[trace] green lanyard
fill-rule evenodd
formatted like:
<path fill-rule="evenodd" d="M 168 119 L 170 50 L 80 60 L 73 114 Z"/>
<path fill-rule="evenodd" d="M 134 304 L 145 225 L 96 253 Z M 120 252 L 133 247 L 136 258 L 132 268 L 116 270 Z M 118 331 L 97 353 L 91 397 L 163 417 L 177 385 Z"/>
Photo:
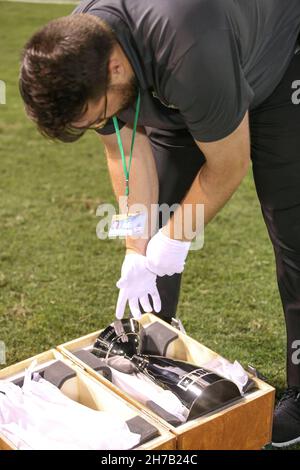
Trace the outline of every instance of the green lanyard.
<path fill-rule="evenodd" d="M 133 150 L 137 127 L 138 119 L 140 108 L 140 92 L 139 90 L 136 105 L 136 110 L 133 129 L 131 145 L 129 160 L 128 168 L 127 168 L 125 155 L 122 143 L 118 121 L 117 117 L 113 116 L 113 121 L 117 137 L 119 148 L 121 154 L 124 173 L 126 186 L 125 191 L 125 196 L 128 197 L 129 195 L 129 178 L 130 170 L 132 159 Z"/>

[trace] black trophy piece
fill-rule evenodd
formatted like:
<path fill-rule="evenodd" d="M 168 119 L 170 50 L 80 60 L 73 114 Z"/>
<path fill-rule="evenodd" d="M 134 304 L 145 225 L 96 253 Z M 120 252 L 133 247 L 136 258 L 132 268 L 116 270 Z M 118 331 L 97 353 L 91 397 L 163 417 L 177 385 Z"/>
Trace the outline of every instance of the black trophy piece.
<path fill-rule="evenodd" d="M 141 328 L 139 323 L 133 319 L 126 319 L 117 321 L 108 327 L 100 334 L 95 343 L 92 352 L 99 357 L 108 359 L 113 356 L 122 356 L 128 359 L 134 364 L 137 369 L 148 377 L 159 386 L 172 392 L 179 398 L 189 411 L 188 420 L 193 419 L 210 412 L 242 397 L 239 390 L 235 383 L 207 369 L 187 362 L 161 356 L 142 354 L 140 350 L 140 336 Z"/>

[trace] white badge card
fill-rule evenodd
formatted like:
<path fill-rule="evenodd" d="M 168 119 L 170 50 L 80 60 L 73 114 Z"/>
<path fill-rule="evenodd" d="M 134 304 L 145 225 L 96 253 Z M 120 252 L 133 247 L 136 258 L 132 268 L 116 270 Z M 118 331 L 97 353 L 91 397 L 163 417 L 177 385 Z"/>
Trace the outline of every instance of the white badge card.
<path fill-rule="evenodd" d="M 138 212 L 140 213 L 128 214 L 118 214 L 113 216 L 108 235 L 110 237 L 139 236 L 143 235 L 145 229 L 146 219 L 146 212 Z"/>

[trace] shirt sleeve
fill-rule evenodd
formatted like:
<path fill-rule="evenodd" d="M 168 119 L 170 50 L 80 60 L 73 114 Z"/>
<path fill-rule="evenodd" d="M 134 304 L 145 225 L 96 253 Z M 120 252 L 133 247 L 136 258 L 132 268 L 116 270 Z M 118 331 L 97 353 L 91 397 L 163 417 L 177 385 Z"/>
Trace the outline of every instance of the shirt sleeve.
<path fill-rule="evenodd" d="M 112 118 L 109 118 L 105 126 L 99 129 L 95 129 L 96 132 L 101 135 L 107 135 L 114 134 L 115 132 L 115 130 Z M 126 123 L 118 118 L 119 128 L 119 129 L 123 128 L 126 124 Z"/>
<path fill-rule="evenodd" d="M 208 30 L 199 35 L 194 43 L 178 61 L 171 72 L 165 88 L 165 95 L 170 104 L 177 107 L 181 113 L 190 132 L 194 139 L 205 142 L 215 141 L 224 138 L 236 129 L 245 115 L 254 96 L 254 92 L 247 81 L 240 60 L 238 43 L 232 31 L 228 29 Z"/>

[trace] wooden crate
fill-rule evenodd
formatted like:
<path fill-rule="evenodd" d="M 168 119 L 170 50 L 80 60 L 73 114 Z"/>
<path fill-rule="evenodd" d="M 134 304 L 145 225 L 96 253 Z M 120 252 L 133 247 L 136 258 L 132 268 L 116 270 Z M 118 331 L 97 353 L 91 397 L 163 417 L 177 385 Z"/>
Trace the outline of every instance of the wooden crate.
<path fill-rule="evenodd" d="M 53 349 L 16 364 L 0 370 L 0 379 L 13 380 L 24 373 L 25 369 L 29 367 L 33 360 L 37 360 L 37 366 L 43 366 L 52 361 L 59 360 L 63 362 L 76 372 L 76 377 L 79 402 L 94 409 L 105 411 L 112 411 L 117 412 L 119 416 L 126 420 L 139 416 L 157 428 L 159 432 L 159 436 L 135 448 L 137 450 L 172 450 L 176 448 L 176 440 L 174 435 L 168 431 L 168 429 L 150 417 L 143 414 L 127 401 L 118 394 L 116 394 L 102 382 L 97 380 L 72 361 L 67 358 L 56 350 Z M 15 446 L 7 438 L 0 434 L 0 450 L 16 450 Z M 74 398 L 71 393 L 66 393 L 70 398 Z"/>
<path fill-rule="evenodd" d="M 98 380 L 103 383 L 150 417 L 157 420 L 170 430 L 177 438 L 177 449 L 186 450 L 206 450 L 210 449 L 221 450 L 235 450 L 260 449 L 271 441 L 272 418 L 273 412 L 275 392 L 273 387 L 249 374 L 256 383 L 257 389 L 247 394 L 239 400 L 216 411 L 178 426 L 174 427 L 155 414 L 139 402 L 104 378 L 71 353 L 76 350 L 92 346 L 101 331 L 98 331 L 59 346 L 58 350 L 73 361 Z M 140 321 L 143 326 L 145 326 L 158 321 L 178 334 L 178 338 L 173 344 L 171 353 L 167 356 L 190 362 L 200 366 L 220 355 L 181 332 L 175 329 L 152 314 L 145 314 Z"/>

